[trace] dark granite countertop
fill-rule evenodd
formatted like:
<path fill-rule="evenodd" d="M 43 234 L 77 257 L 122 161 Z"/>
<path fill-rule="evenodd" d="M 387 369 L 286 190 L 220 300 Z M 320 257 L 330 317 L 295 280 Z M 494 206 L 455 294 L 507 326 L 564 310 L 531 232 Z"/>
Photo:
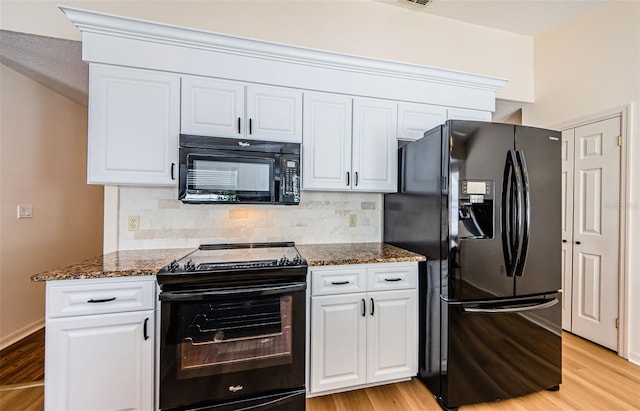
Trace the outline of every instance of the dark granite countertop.
<path fill-rule="evenodd" d="M 194 250 L 191 248 L 173 249 L 122 250 L 95 257 L 84 261 L 33 275 L 30 280 L 37 282 L 63 280 L 155 275 L 162 268 L 173 260 L 178 259 Z M 340 243 L 338 244 L 304 244 L 296 245 L 300 253 L 306 260 L 309 266 L 360 264 L 395 262 L 426 261 L 424 256 L 384 243 Z"/>
<path fill-rule="evenodd" d="M 30 280 L 38 282 L 47 281 L 115 277 L 155 275 L 159 269 L 176 259 L 180 258 L 191 252 L 194 248 L 180 249 L 123 250 L 110 253 L 67 266 L 33 275 Z"/>
<path fill-rule="evenodd" d="M 301 244 L 296 246 L 300 253 L 306 259 L 308 266 L 361 264 L 400 262 L 426 261 L 426 257 L 385 243 L 337 243 L 335 244 Z"/>

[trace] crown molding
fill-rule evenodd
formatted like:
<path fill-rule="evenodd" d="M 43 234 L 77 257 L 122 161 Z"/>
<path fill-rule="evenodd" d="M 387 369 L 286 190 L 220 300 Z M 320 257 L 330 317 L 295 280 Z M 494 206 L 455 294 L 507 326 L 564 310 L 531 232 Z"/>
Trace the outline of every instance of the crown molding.
<path fill-rule="evenodd" d="M 243 57 L 255 58 L 318 68 L 417 81 L 482 90 L 494 93 L 506 84 L 507 80 L 500 78 L 414 64 L 387 61 L 277 43 L 240 37 L 136 19 L 63 6 L 58 6 L 83 33 L 89 33 L 194 49 Z"/>

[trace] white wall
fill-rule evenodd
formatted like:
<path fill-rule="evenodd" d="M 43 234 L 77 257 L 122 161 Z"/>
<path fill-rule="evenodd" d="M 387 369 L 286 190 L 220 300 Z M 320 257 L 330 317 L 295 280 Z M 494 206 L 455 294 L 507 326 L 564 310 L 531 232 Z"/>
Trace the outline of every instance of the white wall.
<path fill-rule="evenodd" d="M 334 1 L 312 0 L 279 0 L 155 1 L 77 1 L 1 0 L 0 5 L 0 26 L 7 30 L 80 40 L 80 33 L 55 5 L 60 4 L 102 12 L 257 39 L 387 60 L 427 65 L 505 78 L 509 80 L 508 84 L 497 93 L 499 98 L 533 102 L 533 39 L 527 36 L 491 29 L 407 9 L 386 2 L 371 0 L 350 0 Z"/>
<path fill-rule="evenodd" d="M 102 209 L 103 199 L 101 187 L 86 185 L 87 109 L 38 84 L 5 66 L 0 64 L 0 208 L 0 348 L 41 325 L 44 319 L 44 284 L 30 282 L 31 275 L 101 254 L 102 240 Z M 20 204 L 32 204 L 33 217 L 29 219 L 16 219 L 16 207 Z"/>
<path fill-rule="evenodd" d="M 640 274 L 640 184 L 640 1 L 611 1 L 596 10 L 535 38 L 535 97 L 536 103 L 523 109 L 523 124 L 548 127 L 583 119 L 631 105 L 627 134 L 629 201 L 623 204 L 623 210 L 630 218 L 627 225 L 630 236 L 626 251 L 629 259 L 628 274 L 629 279 L 627 319 L 630 331 L 628 344 L 630 360 L 640 364 Z"/>
<path fill-rule="evenodd" d="M 184 204 L 178 200 L 176 188 L 151 188 L 119 187 L 118 243 L 116 249 L 137 249 L 195 247 L 207 243 L 291 241 L 301 244 L 321 243 L 374 242 L 382 241 L 382 194 L 368 193 L 350 193 L 302 191 L 300 204 L 296 206 L 252 205 L 206 205 Z M 140 215 L 140 231 L 128 231 L 127 217 Z M 356 227 L 349 227 L 349 215 L 356 215 Z"/>

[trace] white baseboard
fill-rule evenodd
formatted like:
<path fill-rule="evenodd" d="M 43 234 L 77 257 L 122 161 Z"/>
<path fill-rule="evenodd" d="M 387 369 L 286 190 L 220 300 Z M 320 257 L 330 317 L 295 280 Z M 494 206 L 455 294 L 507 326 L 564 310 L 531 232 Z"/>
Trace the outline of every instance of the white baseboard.
<path fill-rule="evenodd" d="M 630 352 L 629 354 L 628 361 L 635 364 L 636 365 L 640 366 L 640 353 L 634 353 Z"/>
<path fill-rule="evenodd" d="M 4 349 L 31 334 L 37 331 L 45 326 L 45 319 L 43 318 L 17 330 L 6 336 L 0 338 L 0 350 Z"/>

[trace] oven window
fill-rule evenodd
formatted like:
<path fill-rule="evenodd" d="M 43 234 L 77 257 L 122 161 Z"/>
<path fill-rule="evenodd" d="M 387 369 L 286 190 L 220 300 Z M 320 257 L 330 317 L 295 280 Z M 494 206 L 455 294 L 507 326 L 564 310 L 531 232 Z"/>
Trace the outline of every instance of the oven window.
<path fill-rule="evenodd" d="M 266 296 L 239 301 L 198 302 L 180 304 L 178 311 L 182 326 L 180 331 L 181 337 L 178 344 L 176 354 L 178 379 L 184 379 L 289 364 L 292 360 L 291 348 L 292 344 L 291 324 L 292 312 L 292 295 Z"/>
<path fill-rule="evenodd" d="M 193 158 L 188 170 L 187 183 L 190 189 L 223 192 L 231 191 L 235 192 L 239 191 L 256 192 L 270 192 L 271 180 L 273 165 L 273 160 L 253 161 L 222 161 L 213 159 L 199 158 Z"/>

